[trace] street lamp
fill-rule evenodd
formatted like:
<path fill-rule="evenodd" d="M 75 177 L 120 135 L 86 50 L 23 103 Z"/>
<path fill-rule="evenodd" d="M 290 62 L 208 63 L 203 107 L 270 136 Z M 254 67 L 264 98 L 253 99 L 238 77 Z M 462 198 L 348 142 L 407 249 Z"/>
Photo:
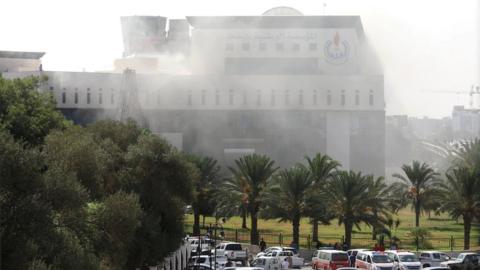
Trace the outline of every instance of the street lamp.
<path fill-rule="evenodd" d="M 216 270 L 217 266 L 217 247 L 216 243 L 217 237 L 217 229 L 218 229 L 220 225 L 220 227 L 223 232 L 223 225 L 224 221 L 223 217 L 220 221 L 220 223 L 215 223 L 214 226 L 214 269 Z"/>

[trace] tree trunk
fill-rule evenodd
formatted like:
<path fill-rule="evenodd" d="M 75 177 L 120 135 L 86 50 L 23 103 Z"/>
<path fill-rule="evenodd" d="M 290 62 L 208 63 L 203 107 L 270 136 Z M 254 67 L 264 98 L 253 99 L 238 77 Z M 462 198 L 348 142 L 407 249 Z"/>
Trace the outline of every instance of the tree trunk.
<path fill-rule="evenodd" d="M 193 235 L 196 236 L 200 235 L 200 216 L 197 211 L 194 210 L 194 220 L 193 231 Z"/>
<path fill-rule="evenodd" d="M 250 213 L 251 219 L 251 237 L 250 235 L 251 240 L 251 244 L 256 245 L 258 245 L 258 240 L 257 223 L 257 213 Z"/>
<path fill-rule="evenodd" d="M 372 240 L 377 240 L 377 230 L 378 232 L 376 225 L 375 227 L 375 223 L 372 227 Z M 378 216 L 377 211 L 375 208 L 373 212 L 375 221 L 379 220 L 378 219 Z"/>
<path fill-rule="evenodd" d="M 318 218 L 313 218 L 312 223 L 312 235 L 313 233 L 312 241 L 316 243 L 318 240 Z"/>
<path fill-rule="evenodd" d="M 418 229 L 419 225 L 420 211 L 420 204 L 417 200 L 417 202 L 415 202 L 415 225 Z"/>
<path fill-rule="evenodd" d="M 300 219 L 301 218 L 297 217 L 292 221 L 293 238 L 293 242 L 296 249 L 299 245 L 299 235 Z"/>
<path fill-rule="evenodd" d="M 469 250 L 470 248 L 470 235 L 472 219 L 469 215 L 465 215 L 463 216 L 464 226 L 464 250 Z"/>
<path fill-rule="evenodd" d="M 205 215 L 201 216 L 203 217 L 202 226 L 204 229 L 205 227 Z"/>
<path fill-rule="evenodd" d="M 347 246 L 347 248 L 350 248 L 351 246 L 352 231 L 353 227 L 353 223 L 349 221 L 347 221 L 344 223 L 345 233 L 345 242 Z"/>
<path fill-rule="evenodd" d="M 242 218 L 242 229 L 247 229 L 247 212 L 246 210 L 242 210 L 242 214 L 241 212 Z"/>

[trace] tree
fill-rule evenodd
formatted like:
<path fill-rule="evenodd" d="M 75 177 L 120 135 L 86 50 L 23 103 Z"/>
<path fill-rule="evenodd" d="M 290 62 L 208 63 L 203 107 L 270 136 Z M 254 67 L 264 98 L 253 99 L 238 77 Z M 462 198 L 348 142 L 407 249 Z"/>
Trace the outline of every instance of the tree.
<path fill-rule="evenodd" d="M 446 182 L 441 184 L 441 188 L 440 189 L 442 193 L 441 202 L 441 209 L 448 212 L 453 219 L 463 218 L 464 234 L 464 250 L 470 249 L 470 233 L 473 219 L 480 214 L 480 181 L 477 174 L 470 168 L 461 167 L 459 168 L 455 168 L 446 174 Z"/>
<path fill-rule="evenodd" d="M 236 168 L 230 167 L 229 168 L 233 175 L 232 178 L 238 179 L 233 182 L 240 186 L 232 191 L 241 193 L 236 196 L 244 197 L 246 206 L 251 218 L 251 233 L 250 240 L 252 244 L 258 244 L 259 240 L 257 228 L 258 219 L 257 215 L 263 203 L 265 192 L 271 178 L 271 177 L 278 168 L 274 166 L 274 161 L 265 155 L 253 154 L 241 157 L 235 161 Z"/>
<path fill-rule="evenodd" d="M 214 207 L 212 207 L 212 198 L 215 191 L 215 186 L 218 182 L 219 177 L 220 167 L 217 163 L 217 160 L 210 157 L 203 157 L 191 155 L 190 159 L 197 168 L 199 172 L 199 176 L 198 181 L 194 183 L 194 195 L 192 205 L 194 216 L 193 235 L 200 235 L 200 215 L 206 215 L 211 212 Z"/>
<path fill-rule="evenodd" d="M 405 176 L 398 174 L 394 174 L 392 176 L 402 181 L 400 182 L 394 183 L 395 194 L 400 194 L 405 203 L 402 205 L 406 205 L 406 202 L 410 201 L 415 212 L 415 224 L 417 228 L 420 225 L 419 220 L 421 212 L 424 208 L 426 200 L 439 190 L 436 187 L 439 182 L 437 178 L 438 174 L 428 164 L 417 161 L 413 161 L 411 165 L 404 164 L 402 167 Z"/>
<path fill-rule="evenodd" d="M 39 85 L 46 78 L 31 77 L 20 79 L 8 80 L 0 76 L 0 129 L 8 130 L 13 137 L 24 141 L 29 145 L 38 145 L 42 144 L 44 139 L 52 130 L 64 128 L 71 125 L 55 107 L 55 102 L 51 93 L 42 93 L 37 90 Z"/>
<path fill-rule="evenodd" d="M 305 158 L 307 161 L 306 167 L 310 172 L 313 179 L 313 185 L 312 192 L 307 200 L 308 210 L 308 214 L 311 218 L 312 226 L 313 240 L 314 242 L 318 241 L 318 226 L 320 220 L 324 223 L 328 223 L 330 219 L 329 213 L 326 213 L 326 208 L 322 200 L 318 200 L 317 194 L 322 192 L 325 184 L 331 177 L 340 165 L 338 162 L 332 159 L 328 155 L 324 155 L 318 152 L 314 158 L 306 157 Z"/>
<path fill-rule="evenodd" d="M 388 222 L 391 218 L 387 209 L 392 209 L 391 204 L 392 206 L 391 196 L 392 198 L 391 186 L 387 185 L 383 177 L 379 177 L 375 179 L 373 175 L 368 175 L 367 178 L 370 184 L 369 189 L 370 196 L 374 197 L 378 203 L 373 205 L 372 209 L 374 217 L 374 219 L 380 220 L 384 220 Z M 390 232 L 385 230 L 385 224 L 379 224 L 382 226 L 378 226 L 378 224 L 373 224 L 372 229 L 372 240 L 377 240 L 377 234 L 382 232 L 390 234 Z"/>
<path fill-rule="evenodd" d="M 92 199 L 99 199 L 104 196 L 104 179 L 109 173 L 106 165 L 109 161 L 109 156 L 103 149 L 88 130 L 77 126 L 73 126 L 63 131 L 56 131 L 47 136 L 45 140 L 45 150 L 46 162 L 48 167 L 57 167 L 65 171 L 74 173 L 79 182 L 85 187 Z"/>
<path fill-rule="evenodd" d="M 380 226 L 383 221 L 376 217 L 373 211 L 374 207 L 377 207 L 378 211 L 384 211 L 385 207 L 379 205 L 382 201 L 377 199 L 374 192 L 370 190 L 371 183 L 368 176 L 365 176 L 360 173 L 341 171 L 333 175 L 333 179 L 326 183 L 325 191 L 322 195 L 332 213 L 338 220 L 339 225 L 344 225 L 345 235 L 345 242 L 350 248 L 352 235 L 353 225 L 359 229 L 362 222 L 368 225 Z"/>
<path fill-rule="evenodd" d="M 264 213 L 267 218 L 279 218 L 281 222 L 286 221 L 292 221 L 293 242 L 297 248 L 299 245 L 299 230 L 301 217 L 306 215 L 308 210 L 307 200 L 312 189 L 312 186 L 314 182 L 309 171 L 304 166 L 294 166 L 294 167 L 280 171 L 274 178 L 268 193 L 266 205 Z"/>
<path fill-rule="evenodd" d="M 193 164 L 189 162 L 186 156 L 180 153 L 163 139 L 151 134 L 144 134 L 139 137 L 136 145 L 130 146 L 126 155 L 126 167 L 123 173 L 124 191 L 138 194 L 141 207 L 144 213 L 141 219 L 141 225 L 136 231 L 135 237 L 128 257 L 127 268 L 133 269 L 146 263 L 154 265 L 179 246 L 184 235 L 183 215 L 186 204 L 190 203 L 193 197 L 193 184 L 198 178 L 198 171 Z"/>
<path fill-rule="evenodd" d="M 220 184 L 219 188 L 215 191 L 214 197 L 217 202 L 215 211 L 217 216 L 227 217 L 231 217 L 237 215 L 242 216 L 242 229 L 247 229 L 246 221 L 247 215 L 247 207 L 248 197 L 246 194 L 245 186 L 243 180 L 238 177 L 233 176 L 230 178 L 224 179 L 224 181 Z"/>

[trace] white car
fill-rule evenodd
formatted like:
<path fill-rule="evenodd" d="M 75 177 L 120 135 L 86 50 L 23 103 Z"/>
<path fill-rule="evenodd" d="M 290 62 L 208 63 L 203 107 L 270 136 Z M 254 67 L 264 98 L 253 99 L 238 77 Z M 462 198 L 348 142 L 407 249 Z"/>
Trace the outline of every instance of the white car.
<path fill-rule="evenodd" d="M 262 252 L 257 253 L 255 257 L 254 257 L 255 259 L 263 256 L 274 251 L 281 251 L 282 249 L 282 247 L 278 246 L 273 246 L 275 247 L 271 247 L 267 248 Z"/>
<path fill-rule="evenodd" d="M 408 252 L 386 251 L 385 253 L 392 259 L 398 270 L 420 270 L 422 269 L 422 265 L 418 258 L 414 253 Z"/>
<path fill-rule="evenodd" d="M 266 254 L 264 257 L 273 257 L 278 258 L 280 262 L 281 262 L 287 258 L 289 258 L 290 261 L 291 259 L 291 267 L 294 268 L 300 268 L 304 266 L 304 259 L 294 255 L 292 251 L 280 251 L 276 250 Z"/>
<path fill-rule="evenodd" d="M 225 255 L 229 261 L 239 261 L 246 262 L 248 256 L 247 255 L 247 251 L 242 249 L 242 247 L 240 243 L 230 242 L 226 242 L 218 245 L 216 248 L 217 255 Z M 215 252 L 213 249 L 211 253 Z"/>
<path fill-rule="evenodd" d="M 194 266 L 200 265 L 215 268 L 220 270 L 224 269 L 227 263 L 227 259 L 225 256 L 221 255 L 217 255 L 216 259 L 216 261 L 214 256 L 203 255 L 199 256 L 194 256 L 189 259 L 188 264 L 190 268 Z M 216 267 L 213 266 L 216 264 Z"/>
<path fill-rule="evenodd" d="M 191 237 L 193 238 L 188 238 L 188 241 L 192 249 L 193 250 L 197 250 L 199 245 L 200 245 L 200 250 L 205 250 L 210 248 L 211 241 L 208 239 L 200 238 L 200 239 L 197 237 Z"/>
<path fill-rule="evenodd" d="M 254 267 L 259 267 L 264 269 L 262 270 L 281 270 L 282 268 L 281 263 L 278 258 L 261 256 L 261 257 L 255 259 L 249 264 Z"/>
<path fill-rule="evenodd" d="M 423 268 L 430 267 L 439 267 L 442 262 L 447 261 L 451 259 L 447 254 L 439 251 L 422 251 L 419 255 L 419 259 L 422 264 Z"/>

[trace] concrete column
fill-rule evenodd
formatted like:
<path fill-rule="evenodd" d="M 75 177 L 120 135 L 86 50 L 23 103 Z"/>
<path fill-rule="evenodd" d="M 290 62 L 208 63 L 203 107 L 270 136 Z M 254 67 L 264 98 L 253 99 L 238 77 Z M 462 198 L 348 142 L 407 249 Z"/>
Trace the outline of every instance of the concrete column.
<path fill-rule="evenodd" d="M 350 113 L 346 112 L 328 112 L 326 118 L 326 144 L 327 154 L 334 159 L 341 163 L 343 170 L 350 170 Z"/>

